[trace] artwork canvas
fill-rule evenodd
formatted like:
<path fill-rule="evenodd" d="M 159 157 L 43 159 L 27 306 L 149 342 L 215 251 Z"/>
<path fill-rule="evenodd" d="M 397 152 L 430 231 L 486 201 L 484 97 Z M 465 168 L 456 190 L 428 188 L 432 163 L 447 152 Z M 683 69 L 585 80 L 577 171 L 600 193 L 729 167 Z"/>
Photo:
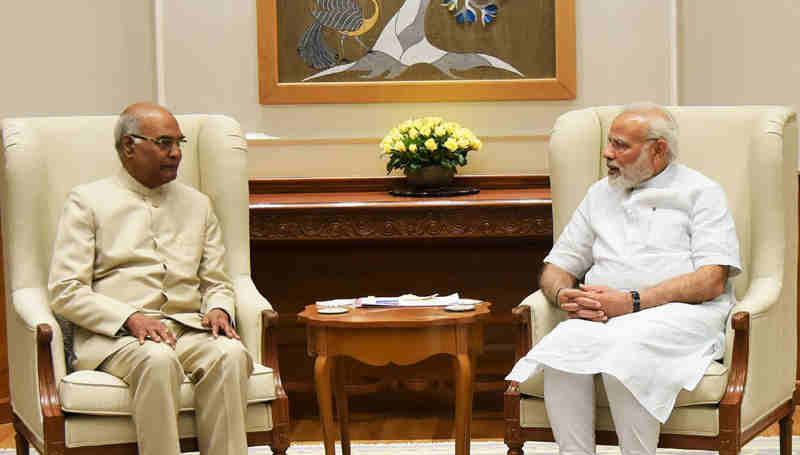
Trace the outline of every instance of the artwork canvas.
<path fill-rule="evenodd" d="M 492 99 L 494 89 L 497 99 L 535 99 L 574 98 L 574 61 L 574 0 L 259 0 L 259 38 L 262 102 L 283 98 L 288 102 L 324 102 L 332 96 L 338 102 L 423 100 L 418 96 L 407 99 L 394 99 L 392 92 L 400 94 L 422 90 L 427 101 L 463 99 Z M 567 81 L 565 94 L 518 92 L 515 97 L 508 98 L 510 92 L 532 85 L 542 87 L 542 82 L 563 86 Z M 352 101 L 339 95 L 346 93 L 358 93 Z M 329 95 L 321 100 L 308 99 L 310 95 Z M 573 38 L 564 42 L 564 35 Z"/>

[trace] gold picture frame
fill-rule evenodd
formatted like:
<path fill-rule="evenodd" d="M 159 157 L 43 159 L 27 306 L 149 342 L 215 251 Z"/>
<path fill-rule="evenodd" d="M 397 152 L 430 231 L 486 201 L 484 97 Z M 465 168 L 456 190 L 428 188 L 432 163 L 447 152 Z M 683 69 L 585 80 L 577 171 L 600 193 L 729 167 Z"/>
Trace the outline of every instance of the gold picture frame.
<path fill-rule="evenodd" d="M 575 0 L 554 0 L 552 7 L 554 32 L 551 47 L 554 73 L 547 77 L 523 77 L 503 79 L 485 78 L 438 80 L 361 80 L 344 82 L 330 81 L 323 82 L 299 80 L 281 83 L 280 52 L 285 57 L 297 51 L 296 42 L 279 36 L 278 19 L 278 2 L 283 0 L 257 0 L 260 104 L 368 103 L 373 102 L 445 102 L 468 101 L 539 100 L 563 100 L 576 98 L 576 43 Z M 301 0 L 290 0 L 292 6 L 299 5 Z M 342 47 L 342 54 L 347 54 L 346 48 Z M 438 4 L 442 0 L 431 0 Z M 312 0 L 302 0 L 310 4 Z"/>

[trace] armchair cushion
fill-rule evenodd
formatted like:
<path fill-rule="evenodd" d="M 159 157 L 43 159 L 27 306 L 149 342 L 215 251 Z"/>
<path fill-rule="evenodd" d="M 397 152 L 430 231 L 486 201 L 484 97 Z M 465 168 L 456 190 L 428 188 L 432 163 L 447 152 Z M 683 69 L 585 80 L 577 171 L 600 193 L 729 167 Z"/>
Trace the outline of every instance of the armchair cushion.
<path fill-rule="evenodd" d="M 135 443 L 137 439 L 135 426 L 130 416 L 71 415 L 65 422 L 65 438 L 67 447 L 72 448 Z M 279 422 L 274 422 L 269 404 L 262 404 L 252 404 L 247 407 L 246 425 L 249 431 L 258 431 L 272 429 Z M 196 435 L 195 419 L 193 413 L 181 412 L 178 417 L 178 430 L 181 438 L 188 438 Z"/>
<path fill-rule="evenodd" d="M 694 390 L 690 391 L 684 389 L 677 395 L 675 407 L 691 406 L 707 404 L 718 404 L 725 392 L 728 380 L 728 368 L 721 363 L 715 361 L 710 364 L 703 377 Z M 520 394 L 544 398 L 543 385 L 543 374 L 537 374 L 520 384 Z M 600 376 L 595 376 L 595 392 L 597 407 L 609 407 L 608 400 Z"/>
<path fill-rule="evenodd" d="M 76 414 L 131 416 L 131 395 L 128 385 L 120 379 L 107 373 L 95 370 L 80 370 L 65 376 L 60 382 L 58 388 L 60 403 L 63 411 Z M 248 382 L 248 404 L 271 401 L 276 398 L 273 372 L 271 368 L 258 364 L 254 364 L 254 370 Z M 180 412 L 192 411 L 194 407 L 194 386 L 186 376 L 180 388 Z"/>
<path fill-rule="evenodd" d="M 661 427 L 661 434 L 679 435 L 714 436 L 719 435 L 719 407 L 715 405 L 677 406 L 672 412 L 668 420 Z M 550 428 L 550 423 L 545 408 L 544 400 L 537 398 L 523 398 L 520 402 L 520 427 L 524 429 L 533 428 Z M 597 406 L 595 424 L 596 430 L 607 431 L 614 431 L 613 419 L 609 407 Z"/>

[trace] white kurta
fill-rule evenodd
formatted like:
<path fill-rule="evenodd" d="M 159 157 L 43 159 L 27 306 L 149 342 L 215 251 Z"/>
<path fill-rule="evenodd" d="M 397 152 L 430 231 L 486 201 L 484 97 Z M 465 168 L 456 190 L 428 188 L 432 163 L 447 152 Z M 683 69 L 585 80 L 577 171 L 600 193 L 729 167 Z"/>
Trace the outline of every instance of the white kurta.
<path fill-rule="evenodd" d="M 711 361 L 724 355 L 724 329 L 728 314 L 735 300 L 730 278 L 741 272 L 738 241 L 723 189 L 716 183 L 696 171 L 679 164 L 670 164 L 665 170 L 631 191 L 622 190 L 611 186 L 606 178 L 593 185 L 545 260 L 579 278 L 583 276 L 586 285 L 604 285 L 621 290 L 644 289 L 676 276 L 693 272 L 705 265 L 726 265 L 730 267 L 729 279 L 722 295 L 712 301 L 697 305 L 675 302 L 614 318 L 605 323 L 574 319 L 562 322 L 516 364 L 506 379 L 521 382 L 541 371 L 544 365 L 571 373 L 585 374 L 608 373 L 619 379 L 651 414 L 663 423 L 669 417 L 680 389 L 694 389 Z"/>

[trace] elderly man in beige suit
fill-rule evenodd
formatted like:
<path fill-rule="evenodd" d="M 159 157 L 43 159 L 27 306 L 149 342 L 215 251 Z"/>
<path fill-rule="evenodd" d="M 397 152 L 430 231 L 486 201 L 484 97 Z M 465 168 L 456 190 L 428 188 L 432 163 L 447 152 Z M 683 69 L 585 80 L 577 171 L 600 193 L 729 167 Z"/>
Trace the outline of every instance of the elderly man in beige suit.
<path fill-rule="evenodd" d="M 201 455 L 239 455 L 247 453 L 245 420 L 247 385 L 254 364 L 234 328 L 235 295 L 224 269 L 224 249 L 221 230 L 208 196 L 175 180 L 181 158 L 181 144 L 186 141 L 174 116 L 161 106 L 142 102 L 126 108 L 120 116 L 115 131 L 116 148 L 122 165 L 117 175 L 74 188 L 66 200 L 55 243 L 49 281 L 53 310 L 76 325 L 73 368 L 102 370 L 121 378 L 130 386 L 140 454 L 148 455 L 170 455 L 180 453 L 177 417 L 179 410 L 179 386 L 186 374 L 194 384 L 196 422 Z"/>

